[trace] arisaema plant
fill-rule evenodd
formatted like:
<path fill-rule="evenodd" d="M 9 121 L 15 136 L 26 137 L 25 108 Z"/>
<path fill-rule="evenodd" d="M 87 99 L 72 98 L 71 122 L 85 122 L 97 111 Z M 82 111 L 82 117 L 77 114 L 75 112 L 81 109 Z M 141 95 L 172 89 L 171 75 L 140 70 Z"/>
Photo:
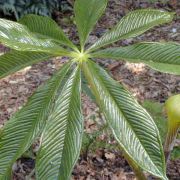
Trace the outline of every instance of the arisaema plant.
<path fill-rule="evenodd" d="M 35 169 L 36 179 L 45 180 L 65 180 L 70 179 L 72 170 L 79 156 L 83 132 L 83 120 L 81 108 L 81 80 L 84 75 L 108 124 L 115 138 L 118 142 L 128 161 L 134 169 L 139 179 L 145 178 L 139 170 L 148 172 L 157 177 L 163 179 L 167 179 L 166 175 L 165 160 L 162 146 L 158 130 L 151 116 L 138 103 L 128 90 L 119 83 L 114 80 L 105 70 L 96 63 L 96 58 L 108 58 L 116 60 L 124 60 L 137 63 L 142 62 L 157 70 L 180 75 L 180 45 L 176 43 L 144 42 L 124 47 L 109 48 L 103 49 L 108 45 L 117 41 L 138 36 L 155 26 L 170 22 L 173 18 L 173 14 L 159 10 L 149 9 L 136 10 L 129 13 L 118 22 L 116 26 L 109 30 L 95 43 L 87 46 L 87 40 L 91 31 L 105 10 L 107 4 L 107 0 L 76 0 L 74 6 L 75 20 L 78 31 L 80 43 L 80 48 L 71 42 L 57 24 L 49 18 L 32 15 L 28 15 L 20 19 L 18 23 L 3 19 L 0 19 L 0 41 L 5 45 L 11 48 L 10 52 L 0 56 L 0 77 L 2 78 L 27 66 L 44 61 L 57 56 L 64 56 L 69 57 L 69 61 L 59 70 L 52 77 L 45 85 L 39 87 L 36 91 L 29 99 L 25 106 L 11 118 L 3 128 L 0 135 L 0 180 L 8 179 L 13 163 L 29 148 L 36 138 L 40 137 L 40 149 L 37 155 Z"/>
<path fill-rule="evenodd" d="M 164 145 L 164 149 L 166 161 L 168 161 L 170 157 L 170 154 L 173 149 L 175 142 L 180 126 L 180 94 L 178 94 L 171 97 L 167 100 L 165 104 L 165 108 L 167 113 L 168 121 L 168 129 L 166 137 L 166 140 Z"/>

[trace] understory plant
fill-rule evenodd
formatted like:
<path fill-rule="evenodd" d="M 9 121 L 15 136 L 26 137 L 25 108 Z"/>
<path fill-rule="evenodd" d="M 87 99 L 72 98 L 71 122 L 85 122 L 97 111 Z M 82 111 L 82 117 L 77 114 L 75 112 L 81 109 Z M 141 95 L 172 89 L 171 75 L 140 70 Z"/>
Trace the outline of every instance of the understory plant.
<path fill-rule="evenodd" d="M 46 16 L 51 16 L 54 10 L 58 10 L 60 7 L 63 1 L 61 0 L 1 0 L 0 3 L 0 12 L 1 10 L 4 14 L 5 15 L 14 15 L 16 19 L 18 19 L 23 16 L 30 13 L 35 14 Z"/>
<path fill-rule="evenodd" d="M 118 22 L 116 26 L 109 30 L 93 44 L 86 43 L 90 33 L 107 6 L 107 0 L 76 0 L 74 6 L 75 19 L 80 41 L 80 46 L 71 42 L 57 24 L 51 18 L 32 15 L 28 15 L 19 20 L 18 23 L 3 19 L 0 19 L 0 41 L 5 45 L 11 48 L 10 52 L 0 56 L 0 78 L 2 78 L 32 64 L 45 61 L 56 56 L 65 56 L 69 58 L 69 61 L 63 65 L 61 69 L 57 71 L 48 82 L 39 87 L 29 99 L 25 106 L 18 111 L 5 125 L 1 131 L 0 136 L 0 180 L 9 179 L 13 163 L 28 149 L 38 137 L 41 145 L 37 155 L 35 169 L 36 179 L 45 180 L 65 180 L 70 179 L 72 170 L 79 156 L 84 128 L 84 124 L 81 107 L 81 84 L 82 75 L 86 79 L 100 109 L 104 115 L 108 125 L 121 148 L 126 158 L 134 170 L 139 179 L 146 179 L 143 171 L 151 173 L 153 175 L 162 179 L 167 179 L 166 174 L 166 170 L 165 159 L 159 132 L 152 118 L 123 85 L 116 81 L 101 67 L 96 62 L 96 58 L 120 60 L 124 60 L 137 63 L 144 63 L 151 67 L 160 71 L 180 75 L 180 45 L 172 42 L 168 43 L 163 42 L 143 42 L 124 47 L 118 47 L 104 48 L 108 45 L 120 40 L 135 37 L 156 26 L 172 21 L 173 17 L 173 13 L 150 9 L 135 10 L 126 15 Z"/>
<path fill-rule="evenodd" d="M 165 106 L 167 114 L 168 120 L 168 129 L 166 137 L 166 140 L 164 145 L 164 149 L 166 161 L 168 161 L 170 157 L 170 154 L 173 149 L 178 133 L 180 125 L 180 93 L 169 98 L 166 102 Z"/>

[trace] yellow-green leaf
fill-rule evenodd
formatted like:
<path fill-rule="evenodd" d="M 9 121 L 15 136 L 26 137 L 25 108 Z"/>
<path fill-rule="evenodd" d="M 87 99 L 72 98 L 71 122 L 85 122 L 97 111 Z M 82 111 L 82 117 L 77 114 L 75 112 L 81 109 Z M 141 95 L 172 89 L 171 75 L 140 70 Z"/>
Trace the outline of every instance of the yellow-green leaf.
<path fill-rule="evenodd" d="M 107 4 L 107 0 L 76 0 L 75 3 L 74 7 L 75 17 L 77 28 L 79 33 L 80 43 L 82 48 L 84 48 L 84 45 L 88 37 L 94 26 L 103 13 L 105 9 Z"/>
<path fill-rule="evenodd" d="M 5 45 L 13 49 L 21 51 L 29 51 L 44 52 L 53 54 L 57 54 L 61 55 L 61 54 L 65 55 L 68 54 L 68 51 L 59 46 L 50 39 L 45 38 L 41 37 L 41 38 L 36 36 L 36 35 L 29 31 L 29 29 L 25 26 L 16 22 L 10 21 L 11 20 L 0 19 L 0 41 Z"/>
<path fill-rule="evenodd" d="M 124 87 L 114 80 L 101 68 L 93 62 L 88 59 L 86 63 L 85 61 L 82 66 L 83 67 L 83 71 L 88 82 L 91 87 L 92 91 L 96 98 L 97 103 L 99 104 L 100 108 L 104 115 L 112 131 L 114 136 L 120 145 L 123 149 L 134 162 L 143 169 L 154 175 L 163 179 L 167 179 L 165 169 L 165 162 L 159 132 L 153 120 L 143 107 L 142 108 L 128 91 Z"/>
<path fill-rule="evenodd" d="M 48 121 L 47 125 L 45 129 L 42 138 L 42 143 L 40 151 L 38 154 L 36 168 L 36 178 L 40 179 L 67 180 L 70 179 L 71 173 L 74 166 L 79 156 L 81 145 L 83 130 L 83 120 L 81 110 L 81 98 L 80 94 L 81 90 L 81 85 L 80 70 L 77 66 L 74 71 L 68 79 L 63 88 L 60 94 L 57 98 L 54 109 Z"/>
<path fill-rule="evenodd" d="M 161 10 L 149 9 L 142 9 L 140 10 L 136 10 L 131 12 L 121 19 L 119 23 L 113 28 L 109 31 L 107 32 L 95 43 L 90 48 L 91 51 L 99 48 L 106 45 L 110 44 L 119 40 L 135 37 L 143 33 L 153 27 L 158 25 L 170 22 L 173 18 L 173 13 L 166 12 Z"/>

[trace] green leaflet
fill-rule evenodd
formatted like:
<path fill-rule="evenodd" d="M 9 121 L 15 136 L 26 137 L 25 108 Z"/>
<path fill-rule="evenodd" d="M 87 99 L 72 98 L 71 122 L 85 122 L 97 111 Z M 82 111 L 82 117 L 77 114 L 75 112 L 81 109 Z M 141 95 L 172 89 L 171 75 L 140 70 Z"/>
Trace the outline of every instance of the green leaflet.
<path fill-rule="evenodd" d="M 0 78 L 2 78 L 6 76 L 24 68 L 33 64 L 43 61 L 47 60 L 53 56 L 51 55 L 46 53 L 34 52 L 26 52 L 16 51 L 14 50 L 0 56 Z"/>
<path fill-rule="evenodd" d="M 118 60 L 126 60 L 132 62 L 146 62 L 163 63 L 167 64 L 180 65 L 180 44 L 174 43 L 163 43 L 145 42 L 143 43 L 139 43 L 137 44 L 124 47 L 113 48 L 109 48 L 92 53 L 93 58 L 94 57 L 101 58 L 108 58 Z"/>
<path fill-rule="evenodd" d="M 180 44 L 174 43 L 159 43 L 149 42 L 145 42 L 143 43 L 139 43 L 137 44 L 124 47 L 116 48 L 110 48 L 102 50 L 92 53 L 91 57 L 104 58 L 108 58 L 118 60 L 126 60 L 130 62 L 136 62 L 134 63 L 142 62 L 159 71 L 165 72 L 173 74 L 180 74 Z"/>
<path fill-rule="evenodd" d="M 68 79 L 56 101 L 54 109 L 48 121 L 48 123 L 44 131 L 42 138 L 42 143 L 40 151 L 37 158 L 36 171 L 36 175 L 37 179 L 42 179 L 65 180 L 70 179 L 71 172 L 79 156 L 81 145 L 83 131 L 84 127 L 83 126 L 83 122 L 81 110 L 81 101 L 80 97 L 81 87 L 80 70 L 78 66 L 74 71 Z"/>
<path fill-rule="evenodd" d="M 5 45 L 13 49 L 23 51 L 29 51 L 44 52 L 53 54 L 64 55 L 68 54 L 68 51 L 59 46 L 53 42 L 52 41 L 51 39 L 39 38 L 34 34 L 28 30 L 25 26 L 15 22 L 3 19 L 0 19 L 0 41 Z"/>
<path fill-rule="evenodd" d="M 57 24 L 56 22 L 51 19 L 52 18 L 42 16 L 34 15 L 30 14 L 32 15 L 27 15 L 20 19 L 18 22 L 28 27 L 30 31 L 34 33 L 39 33 L 37 34 L 42 35 L 47 36 L 45 37 L 54 40 L 52 41 L 58 42 L 62 45 L 65 45 L 75 49 L 78 49 L 73 44 L 67 37 L 63 31 Z"/>
<path fill-rule="evenodd" d="M 123 39 L 135 37 L 143 33 L 153 27 L 158 25 L 172 21 L 173 17 L 173 13 L 165 12 L 160 10 L 150 9 L 143 9 L 139 10 L 136 10 L 131 12 L 121 19 L 119 23 L 113 28 L 102 36 L 98 41 L 91 46 L 89 50 L 92 51 L 99 48 L 117 41 Z"/>
<path fill-rule="evenodd" d="M 78 29 L 79 35 L 80 40 L 81 48 L 84 48 L 84 46 L 88 37 L 94 26 L 103 13 L 107 5 L 107 0 L 76 0 L 75 3 L 74 8 L 76 24 Z"/>
<path fill-rule="evenodd" d="M 163 152 L 160 138 L 158 130 L 154 122 L 150 116 L 137 102 L 127 90 L 123 88 L 120 84 L 115 81 L 102 69 L 92 61 L 88 60 L 87 62 L 84 62 L 82 66 L 85 76 L 89 83 L 99 105 L 106 118 L 113 133 L 116 139 L 119 143 L 125 152 L 143 169 L 163 179 L 167 179 L 166 177 L 164 156 Z"/>
<path fill-rule="evenodd" d="M 169 64 L 159 63 L 147 62 L 143 62 L 146 64 L 153 69 L 154 69 L 161 72 L 166 73 L 177 75 L 180 75 L 180 65 Z"/>
<path fill-rule="evenodd" d="M 62 80 L 68 71 L 70 67 L 71 63 L 67 63 L 69 64 L 64 65 L 61 70 L 54 75 L 44 86 L 40 86 L 38 89 L 29 100 L 27 104 L 18 112 L 8 122 L 4 127 L 0 135 L 0 180 L 2 180 L 6 175 L 14 162 L 28 149 L 35 139 L 39 134 L 42 128 L 45 124 L 52 107 L 54 99 L 58 90 L 61 85 Z"/>

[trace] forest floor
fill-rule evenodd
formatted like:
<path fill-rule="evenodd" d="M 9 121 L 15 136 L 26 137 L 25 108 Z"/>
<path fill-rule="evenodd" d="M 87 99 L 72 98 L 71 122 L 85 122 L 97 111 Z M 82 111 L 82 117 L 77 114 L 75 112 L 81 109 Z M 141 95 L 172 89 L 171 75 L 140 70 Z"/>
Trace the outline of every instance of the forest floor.
<path fill-rule="evenodd" d="M 98 108 L 93 101 L 88 97 L 89 96 L 82 94 L 85 123 L 85 134 L 83 147 L 80 159 L 74 169 L 72 179 L 77 180 L 131 180 L 135 179 L 134 174 L 128 164 L 123 157 L 116 143 L 112 137 L 110 132 L 105 127 L 105 121 Z M 180 92 L 180 76 L 165 74 L 155 71 L 142 64 L 127 63 L 122 61 L 103 60 L 99 59 L 98 62 L 103 66 L 108 69 L 114 78 L 127 87 L 138 100 L 141 104 L 146 100 L 150 100 L 163 104 L 168 97 L 172 95 Z M 0 127 L 2 127 L 9 118 L 26 103 L 29 96 L 35 91 L 37 87 L 51 77 L 54 71 L 60 68 L 67 60 L 65 57 L 50 60 L 24 69 L 1 80 L 0 81 Z M 110 28 L 120 19 L 131 10 L 142 8 L 152 7 L 169 11 L 176 11 L 177 16 L 172 23 L 157 27 L 136 38 L 126 40 L 113 44 L 113 46 L 124 46 L 138 42 L 145 41 L 171 41 L 180 42 L 180 5 L 176 4 L 169 5 L 160 3 L 150 3 L 142 0 L 126 3 L 120 0 L 109 0 L 109 4 L 105 14 L 101 19 L 93 32 L 90 36 L 89 43 L 93 44 L 108 28 Z M 34 161 L 32 158 L 22 157 L 13 165 L 14 179 L 19 180 L 25 180 L 29 174 L 33 180 L 33 175 L 32 171 L 34 167 Z M 54 17 L 57 22 L 74 41 L 76 43 L 78 43 L 78 39 L 76 35 L 77 31 L 72 23 L 73 19 L 73 15 L 72 12 L 63 13 L 57 12 Z M 168 166 L 168 177 L 173 180 L 180 179 L 180 160 L 172 160 Z M 34 144 L 32 152 L 36 152 L 36 146 Z M 4 52 L 5 48 L 1 45 L 1 52 Z M 94 145 L 94 140 L 97 143 Z"/>

